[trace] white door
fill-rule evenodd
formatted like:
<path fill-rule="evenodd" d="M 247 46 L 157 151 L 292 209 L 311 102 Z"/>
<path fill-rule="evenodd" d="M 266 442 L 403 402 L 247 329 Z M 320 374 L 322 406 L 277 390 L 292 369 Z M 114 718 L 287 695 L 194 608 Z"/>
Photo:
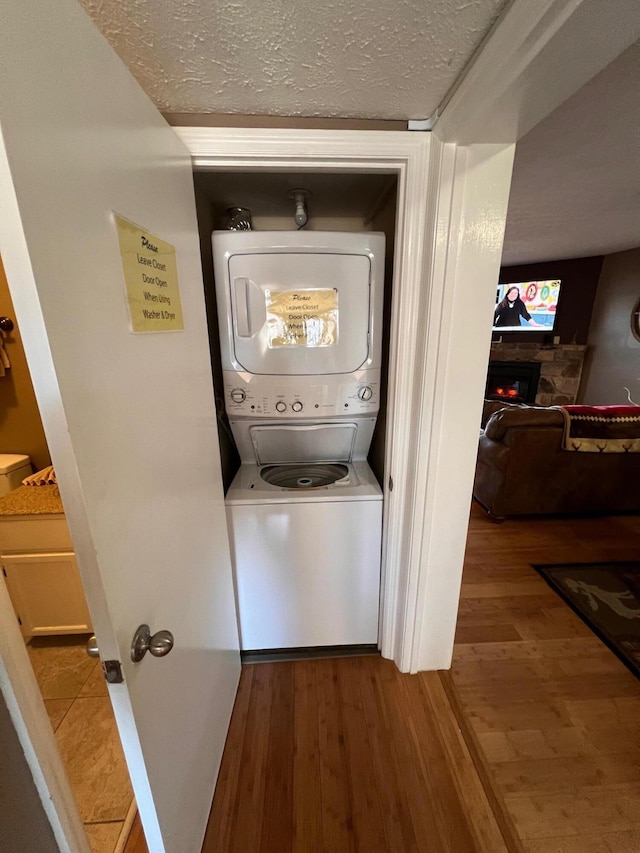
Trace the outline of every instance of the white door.
<path fill-rule="evenodd" d="M 238 640 L 223 499 L 190 160 L 185 149 L 75 1 L 4 0 L 0 14 L 0 232 L 2 252 L 103 661 L 121 660 L 125 681 L 109 688 L 151 853 L 190 853 L 200 849 L 239 676 Z M 131 332 L 115 213 L 175 247 L 184 330 L 142 333 Z M 175 647 L 167 657 L 131 662 L 129 649 L 135 629 L 142 623 L 174 632 Z"/>
<path fill-rule="evenodd" d="M 307 374 L 348 373 L 361 368 L 369 356 L 370 259 L 362 255 L 279 253 L 274 252 L 248 255 L 233 255 L 228 262 L 235 355 L 239 365 L 251 374 Z M 251 310 L 250 302 L 259 305 L 262 310 Z M 242 320 L 246 316 L 249 320 L 244 329 Z"/>

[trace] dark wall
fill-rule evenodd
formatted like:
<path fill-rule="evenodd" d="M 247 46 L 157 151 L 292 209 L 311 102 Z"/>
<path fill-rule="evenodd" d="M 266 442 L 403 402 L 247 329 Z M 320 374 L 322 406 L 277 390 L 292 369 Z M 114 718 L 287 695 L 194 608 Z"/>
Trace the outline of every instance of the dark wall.
<path fill-rule="evenodd" d="M 561 344 L 586 344 L 598 283 L 603 262 L 602 256 L 505 267 L 501 267 L 499 282 L 506 284 L 541 280 L 558 279 L 562 281 L 555 326 L 552 335 L 559 336 Z M 493 332 L 493 340 L 497 340 L 501 337 L 504 342 L 542 343 L 549 332 Z"/>
<path fill-rule="evenodd" d="M 381 231 L 385 233 L 385 268 L 383 318 L 383 333 L 381 361 L 380 407 L 368 457 L 369 464 L 380 485 L 384 487 L 387 414 L 388 380 L 393 273 L 396 222 L 397 189 L 396 185 L 375 217 L 372 223 L 374 231 Z"/>
<path fill-rule="evenodd" d="M 212 204 L 207 195 L 207 186 L 203 173 L 194 172 L 194 181 L 200 241 L 205 299 L 209 332 L 211 360 L 220 448 L 223 484 L 225 495 L 239 467 L 240 461 L 230 429 L 224 405 L 224 388 L 222 376 L 222 366 L 219 345 L 219 328 L 216 304 L 211 235 L 217 224 Z"/>
<path fill-rule="evenodd" d="M 628 404 L 626 388 L 630 389 L 631 399 L 638 401 L 640 397 L 640 342 L 633 336 L 630 319 L 640 292 L 640 248 L 606 255 L 599 285 L 589 337 L 578 402 L 588 405 L 621 405 Z"/>
<path fill-rule="evenodd" d="M 56 853 L 58 847 L 38 794 L 29 768 L 2 694 L 0 692 L 0 850 L 5 853 Z"/>

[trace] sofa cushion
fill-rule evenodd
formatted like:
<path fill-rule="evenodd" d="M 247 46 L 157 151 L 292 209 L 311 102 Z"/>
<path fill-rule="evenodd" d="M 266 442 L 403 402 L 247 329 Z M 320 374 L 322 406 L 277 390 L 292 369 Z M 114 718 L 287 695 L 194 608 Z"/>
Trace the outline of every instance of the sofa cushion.
<path fill-rule="evenodd" d="M 501 441 L 508 429 L 532 427 L 538 428 L 549 427 L 563 427 L 564 422 L 562 413 L 559 409 L 551 408 L 526 406 L 520 407 L 512 406 L 500 409 L 489 418 L 484 431 L 486 436 L 495 441 Z"/>
<path fill-rule="evenodd" d="M 521 403 L 511 403 L 499 400 L 495 400 L 485 399 L 484 401 L 481 426 L 483 430 L 491 416 L 496 412 L 504 408 L 520 408 L 526 405 Z"/>
<path fill-rule="evenodd" d="M 473 496 L 495 519 L 528 514 L 640 512 L 640 492 L 637 487 L 640 477 L 640 453 L 583 453 L 567 452 L 562 449 L 563 417 L 561 409 L 526 406 L 520 407 L 503 407 L 490 418 L 480 437 Z"/>

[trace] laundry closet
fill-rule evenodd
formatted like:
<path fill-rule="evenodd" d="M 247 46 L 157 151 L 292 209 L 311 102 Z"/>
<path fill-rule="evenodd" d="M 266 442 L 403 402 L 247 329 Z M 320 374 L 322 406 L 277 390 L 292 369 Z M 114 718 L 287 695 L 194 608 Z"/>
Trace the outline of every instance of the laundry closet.
<path fill-rule="evenodd" d="M 255 659 L 278 650 L 340 648 L 345 651 L 376 649 L 378 644 L 389 323 L 391 309 L 397 182 L 391 174 L 311 174 L 196 171 L 194 175 L 222 464 L 241 649 Z M 315 307 L 315 319 L 298 324 L 295 301 Z M 234 222 L 232 208 L 244 208 L 246 221 Z"/>

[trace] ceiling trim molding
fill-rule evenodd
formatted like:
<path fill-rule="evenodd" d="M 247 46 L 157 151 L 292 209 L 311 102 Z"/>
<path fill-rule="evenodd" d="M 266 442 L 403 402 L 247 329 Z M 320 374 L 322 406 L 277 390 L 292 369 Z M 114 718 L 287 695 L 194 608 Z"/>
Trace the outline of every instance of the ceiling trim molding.
<path fill-rule="evenodd" d="M 518 140 L 636 41 L 640 38 L 640 17 L 636 0 L 524 0 L 514 0 L 499 20 L 479 51 L 440 108 L 441 115 L 434 130 L 441 139 L 461 144 L 482 143 L 510 143 Z"/>
<path fill-rule="evenodd" d="M 283 129 L 374 131 L 405 131 L 409 128 L 406 120 L 373 120 L 342 118 L 307 117 L 295 116 L 287 117 L 281 116 L 201 113 L 167 113 L 162 115 L 171 127 L 205 127 Z"/>
<path fill-rule="evenodd" d="M 369 172 L 387 171 L 400 173 L 404 166 L 421 149 L 422 141 L 430 134 L 419 134 L 402 131 L 366 134 L 361 131 L 344 130 L 339 131 L 274 128 L 221 128 L 192 126 L 173 128 L 190 153 L 194 167 L 246 171 L 249 163 L 255 169 L 282 167 L 289 169 L 299 169 L 319 171 L 350 167 L 352 171 Z"/>

